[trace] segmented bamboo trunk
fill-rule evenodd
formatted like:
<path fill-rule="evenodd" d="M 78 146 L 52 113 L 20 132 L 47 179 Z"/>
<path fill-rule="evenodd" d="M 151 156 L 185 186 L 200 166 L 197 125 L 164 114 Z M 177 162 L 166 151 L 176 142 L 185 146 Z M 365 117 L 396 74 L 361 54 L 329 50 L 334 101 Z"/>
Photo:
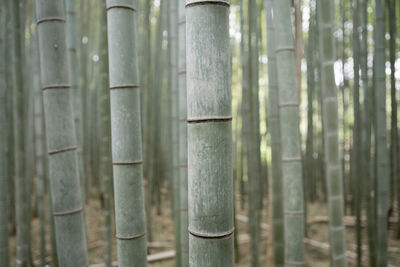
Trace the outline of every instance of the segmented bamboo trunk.
<path fill-rule="evenodd" d="M 277 67 L 275 49 L 275 30 L 273 14 L 273 0 L 264 0 L 264 4 L 266 16 L 267 34 L 268 69 L 268 128 L 270 136 L 271 148 L 272 185 L 273 217 L 273 227 L 274 265 L 278 267 L 284 265 L 284 237 L 282 191 L 281 168 L 281 155 L 280 126 L 278 102 L 278 86 Z"/>
<path fill-rule="evenodd" d="M 284 216 L 284 228 L 285 266 L 304 266 L 304 221 L 302 173 L 300 141 L 298 105 L 298 94 L 296 89 L 295 70 L 294 43 L 292 33 L 292 27 L 290 17 L 290 0 L 274 0 L 274 8 L 276 47 L 277 66 L 278 72 L 279 102 L 280 128 L 281 134 L 281 162 L 283 186 Z"/>
<path fill-rule="evenodd" d="M 101 142 L 100 151 L 100 168 L 99 173 L 101 177 L 101 186 L 103 205 L 104 227 L 104 240 L 105 244 L 104 253 L 104 261 L 107 267 L 112 267 L 112 195 L 112 174 L 111 151 L 111 133 L 110 110 L 110 96 L 108 88 L 109 82 L 108 76 L 107 33 L 107 19 L 105 7 L 106 7 L 106 0 L 102 0 L 101 18 L 100 25 L 101 29 L 100 44 L 100 91 L 100 120 L 101 134 L 100 138 Z"/>
<path fill-rule="evenodd" d="M 376 186 L 377 204 L 377 227 L 376 231 L 377 257 L 377 266 L 387 266 L 387 221 L 388 201 L 389 169 L 388 171 L 389 164 L 387 146 L 386 110 L 386 96 L 385 73 L 385 25 L 383 0 L 375 0 L 376 5 L 375 46 L 375 100 L 376 112 L 375 116 L 376 122 L 376 166 L 377 182 Z"/>
<path fill-rule="evenodd" d="M 6 107 L 6 88 L 7 90 L 6 81 L 6 42 L 6 4 L 3 0 L 0 4 L 0 17 L 1 15 L 0 24 L 0 69 L 0 267 L 9 267 L 9 255 L 8 232 L 8 178 L 6 170 L 6 139 L 7 135 L 6 118 L 7 111 Z"/>
<path fill-rule="evenodd" d="M 45 149 L 44 141 L 45 143 L 44 128 L 43 103 L 40 79 L 40 72 L 38 38 L 37 28 L 35 28 L 34 36 L 32 38 L 32 60 L 34 100 L 34 123 L 35 157 L 35 172 L 37 196 L 37 213 L 39 218 L 40 248 L 40 266 L 46 266 L 46 229 L 45 198 L 45 157 L 44 153 Z M 33 11 L 34 14 L 33 21 L 37 21 L 36 15 L 36 11 Z"/>
<path fill-rule="evenodd" d="M 368 23 L 368 17 L 367 8 L 368 0 L 361 0 L 360 4 L 361 24 L 361 40 L 360 45 L 361 55 L 360 59 L 361 75 L 364 99 L 362 114 L 363 133 L 362 136 L 362 152 L 363 164 L 367 167 L 362 169 L 362 176 L 365 181 L 365 197 L 367 217 L 368 246 L 370 266 L 376 266 L 376 261 L 375 236 L 376 232 L 375 227 L 375 208 L 373 196 L 374 194 L 374 182 L 372 173 L 373 173 L 371 166 L 371 118 L 373 118 L 372 109 L 372 104 L 371 100 L 373 96 L 368 79 L 368 31 L 367 27 Z"/>
<path fill-rule="evenodd" d="M 65 31 L 64 4 L 62 0 L 36 0 L 37 20 L 39 43 L 42 88 L 43 92 L 46 134 L 49 163 L 50 186 L 52 198 L 52 207 L 55 226 L 58 261 L 60 266 L 86 266 L 88 263 L 85 225 L 83 213 L 83 203 L 81 196 L 78 173 L 75 131 L 72 108 L 70 97 L 71 93 L 68 71 Z"/>
<path fill-rule="evenodd" d="M 23 73 L 23 57 L 22 36 L 21 13 L 20 8 L 21 0 L 15 0 L 10 2 L 12 7 L 13 37 L 13 118 L 14 150 L 14 174 L 16 209 L 16 230 L 17 234 L 16 241 L 16 265 L 22 267 L 27 266 L 29 259 L 29 248 L 28 213 L 27 200 L 28 196 L 27 187 L 28 182 L 27 177 L 25 174 L 25 157 L 24 150 L 25 146 L 24 133 L 24 103 L 23 99 L 24 91 L 24 86 L 23 82 L 24 78 Z"/>
<path fill-rule="evenodd" d="M 334 29 L 334 0 L 321 0 L 318 6 L 319 10 L 319 25 L 320 29 L 319 42 L 319 54 L 321 62 L 321 79 L 323 107 L 323 122 L 325 145 L 325 165 L 328 200 L 329 229 L 331 266 L 347 266 L 346 249 L 346 239 L 343 218 L 344 214 L 343 197 L 343 185 L 339 152 L 338 110 L 337 89 L 335 82 L 334 63 L 336 57 L 335 42 L 333 35 Z"/>
<path fill-rule="evenodd" d="M 180 233 L 181 229 L 180 224 L 180 186 L 179 153 L 179 95 L 178 72 L 178 11 L 178 0 L 169 0 L 169 21 L 168 40 L 170 65 L 169 76 L 171 95 L 171 105 L 170 109 L 171 113 L 172 140 L 172 187 L 173 191 L 172 195 L 173 199 L 173 210 L 175 241 L 175 247 L 176 255 L 175 266 L 178 267 L 181 265 L 181 246 L 180 248 L 181 240 Z"/>
<path fill-rule="evenodd" d="M 147 266 L 146 251 L 146 231 L 142 174 L 142 141 L 141 132 L 140 99 L 137 49 L 136 40 L 137 0 L 107 0 L 107 20 L 109 67 L 111 114 L 112 159 L 114 180 L 117 246 L 119 266 L 132 266 L 143 267 Z"/>
<path fill-rule="evenodd" d="M 69 77 L 71 85 L 71 96 L 73 108 L 76 135 L 77 143 L 77 151 L 79 174 L 80 183 L 82 189 L 85 188 L 85 176 L 83 164 L 82 141 L 83 132 L 82 129 L 82 90 L 79 84 L 79 74 L 78 51 L 78 47 L 79 41 L 78 36 L 75 5 L 75 0 L 65 0 L 66 16 L 66 31 L 67 49 L 69 64 Z M 86 196 L 84 190 L 82 190 L 82 197 Z"/>
<path fill-rule="evenodd" d="M 179 181 L 180 195 L 180 238 L 181 260 L 181 267 L 189 266 L 188 230 L 188 191 L 187 146 L 187 98 L 186 75 L 186 29 L 185 0 L 179 0 L 178 6 L 179 26 L 178 39 L 179 37 L 179 68 L 179 134 L 179 175 L 180 183 Z"/>
<path fill-rule="evenodd" d="M 234 266 L 233 234 L 234 230 L 233 219 L 233 190 L 232 167 L 232 141 L 231 88 L 231 72 L 229 30 L 229 0 L 206 1 L 200 0 L 186 0 L 186 51 L 187 67 L 188 165 L 189 243 L 189 265 L 205 267 L 218 266 Z"/>

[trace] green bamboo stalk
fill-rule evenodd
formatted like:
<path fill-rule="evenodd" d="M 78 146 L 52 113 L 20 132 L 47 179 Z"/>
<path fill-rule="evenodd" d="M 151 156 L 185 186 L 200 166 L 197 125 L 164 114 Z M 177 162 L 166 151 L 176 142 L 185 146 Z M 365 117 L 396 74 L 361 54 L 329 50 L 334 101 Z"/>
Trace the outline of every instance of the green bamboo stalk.
<path fill-rule="evenodd" d="M 180 204 L 180 234 L 181 266 L 185 267 L 189 266 L 189 249 L 188 245 L 189 241 L 188 228 L 188 191 L 187 146 L 187 110 L 186 65 L 186 31 L 185 0 L 179 0 L 178 7 L 179 27 L 178 31 L 179 45 L 179 57 L 178 61 L 179 77 L 179 153 L 179 166 Z"/>
<path fill-rule="evenodd" d="M 169 0 L 169 20 L 168 39 L 170 66 L 169 74 L 171 95 L 171 113 L 172 153 L 172 187 L 173 191 L 172 195 L 173 199 L 173 212 L 175 240 L 175 247 L 176 255 L 175 266 L 177 267 L 181 266 L 181 258 L 180 215 L 180 186 L 179 149 L 179 99 L 178 58 L 179 60 L 178 47 L 178 0 Z"/>
<path fill-rule="evenodd" d="M 105 7 L 106 7 L 106 0 L 102 0 L 102 5 L 100 19 L 101 30 L 100 45 L 100 91 L 100 116 L 101 134 L 100 141 L 101 139 L 100 154 L 100 173 L 102 185 L 102 192 L 104 224 L 104 240 L 105 244 L 104 253 L 104 261 L 107 267 L 112 267 L 112 185 L 112 173 L 111 150 L 111 138 L 110 105 L 110 95 L 108 89 L 109 82 L 108 75 L 108 58 L 107 53 L 108 49 L 107 42 L 107 19 Z"/>
<path fill-rule="evenodd" d="M 153 173 L 154 175 L 154 188 L 155 194 L 152 195 L 156 198 L 157 204 L 157 213 L 161 216 L 161 193 L 160 191 L 162 171 L 162 143 L 161 139 L 162 125 L 160 120 L 161 114 L 160 110 L 162 105 L 162 93 L 164 73 L 163 62 L 163 55 L 165 55 L 162 48 L 163 38 L 163 32 L 166 26 L 165 24 L 167 7 L 168 1 L 161 1 L 159 12 L 159 16 L 158 20 L 156 40 L 156 47 L 153 67 L 154 69 L 154 73 L 157 73 L 156 81 L 153 84 L 154 87 L 152 91 L 154 95 L 153 98 L 155 100 L 154 111 L 154 128 L 153 143 L 154 167 L 155 169 Z"/>
<path fill-rule="evenodd" d="M 35 169 L 37 197 L 37 211 L 39 219 L 40 246 L 40 266 L 46 266 L 46 237 L 45 194 L 45 161 L 44 154 L 45 148 L 44 144 L 43 123 L 43 101 L 41 92 L 40 73 L 38 38 L 37 27 L 35 30 L 32 42 L 32 56 L 33 76 L 34 98 L 34 119 L 35 161 L 36 165 Z M 33 20 L 36 21 L 36 13 L 34 10 L 34 16 Z"/>
<path fill-rule="evenodd" d="M 187 73 L 188 163 L 189 245 L 189 265 L 205 267 L 218 266 L 234 266 L 233 231 L 234 233 L 233 216 L 232 142 L 231 88 L 231 72 L 229 30 L 229 1 L 225 0 L 208 1 L 188 0 L 186 4 L 186 45 Z"/>
<path fill-rule="evenodd" d="M 305 206 L 305 223 L 307 220 L 307 200 L 315 201 L 312 197 L 312 192 L 311 188 L 314 178 L 313 158 L 314 148 L 314 128 L 313 117 L 314 107 L 313 103 L 314 99 L 315 83 L 315 61 L 314 57 L 315 43 L 315 12 L 313 7 L 316 3 L 310 0 L 310 16 L 309 23 L 308 40 L 306 53 L 307 61 L 307 124 L 306 145 L 306 149 L 304 162 L 305 166 L 304 175 Z M 307 237 L 307 225 L 305 225 L 305 234 Z"/>
<path fill-rule="evenodd" d="M 375 94 L 376 118 L 376 167 L 377 181 L 376 188 L 377 214 L 376 244 L 377 246 L 377 266 L 387 266 L 387 221 L 389 176 L 388 170 L 389 164 L 387 146 L 386 110 L 386 96 L 385 73 L 385 31 L 384 8 L 383 0 L 376 0 L 375 3 L 376 8 L 375 43 Z"/>
<path fill-rule="evenodd" d="M 17 266 L 23 267 L 28 265 L 29 257 L 29 241 L 27 203 L 27 176 L 25 176 L 25 160 L 24 149 L 25 145 L 24 134 L 24 115 L 23 90 L 24 86 L 23 81 L 23 58 L 22 35 L 21 31 L 23 27 L 21 24 L 20 8 L 21 0 L 11 1 L 12 10 L 13 31 L 13 118 L 14 146 L 14 169 L 15 167 L 14 175 L 16 207 L 16 228 L 17 232 L 16 251 L 17 249 L 16 262 Z"/>
<path fill-rule="evenodd" d="M 62 0 L 36 0 L 37 22 L 40 55 L 41 79 L 43 94 L 45 121 L 49 168 L 52 207 L 56 236 L 58 263 L 62 266 L 86 266 L 88 262 L 85 225 L 83 213 L 83 203 L 81 196 L 78 173 L 75 132 L 70 94 L 70 89 L 65 31 L 64 4 Z"/>
<path fill-rule="evenodd" d="M 0 90 L 0 267 L 8 267 L 9 263 L 8 220 L 8 179 L 6 169 L 6 148 L 7 126 L 6 116 L 7 112 L 6 105 L 7 100 L 6 97 L 6 91 L 7 87 L 6 82 L 6 48 L 6 12 L 7 6 L 5 0 L 0 3 L 0 13 L 1 17 L 0 22 Z"/>
<path fill-rule="evenodd" d="M 352 168 L 353 186 L 353 190 L 352 195 L 354 195 L 356 220 L 356 233 L 357 255 L 357 266 L 361 266 L 362 256 L 362 251 L 361 247 L 362 243 L 361 224 L 362 190 L 358 185 L 362 183 L 361 175 L 359 175 L 362 171 L 361 161 L 362 155 L 362 137 L 361 128 L 362 122 L 360 102 L 360 77 L 359 73 L 360 67 L 360 37 L 359 33 L 360 19 L 359 9 L 360 11 L 360 0 L 356 0 L 353 4 L 353 53 L 354 63 L 353 67 L 354 71 L 354 86 L 353 103 L 354 107 L 353 110 L 354 116 L 353 139 L 353 146 L 354 160 Z"/>
<path fill-rule="evenodd" d="M 281 162 L 283 186 L 284 212 L 284 227 L 285 266 L 304 266 L 304 219 L 302 173 L 298 107 L 298 94 L 296 88 L 295 72 L 294 43 L 292 33 L 292 27 L 290 17 L 290 0 L 274 0 L 274 9 L 275 27 L 277 67 L 278 71 L 279 103 L 280 124 L 281 138 Z"/>
<path fill-rule="evenodd" d="M 83 162 L 83 158 L 82 137 L 83 133 L 82 126 L 82 90 L 79 84 L 79 73 L 78 50 L 78 38 L 77 23 L 75 5 L 75 0 L 65 0 L 66 15 L 67 49 L 69 63 L 69 77 L 71 84 L 71 94 L 73 106 L 74 118 L 77 142 L 78 146 L 77 147 L 78 162 L 80 183 L 81 183 L 81 188 L 85 188 L 85 177 Z M 83 198 L 84 200 L 85 193 L 82 189 Z"/>
<path fill-rule="evenodd" d="M 274 260 L 274 265 L 278 267 L 280 266 L 284 266 L 284 239 L 283 214 L 282 191 L 281 168 L 280 160 L 281 160 L 280 126 L 278 100 L 278 87 L 277 66 L 275 50 L 275 28 L 273 14 L 273 0 L 264 0 L 264 7 L 266 15 L 267 35 L 268 68 L 268 130 L 270 135 L 271 149 L 272 184 L 273 218 L 273 232 Z"/>
<path fill-rule="evenodd" d="M 371 118 L 373 118 L 372 109 L 372 102 L 371 100 L 373 96 L 368 79 L 368 64 L 367 60 L 368 54 L 368 31 L 367 27 L 368 23 L 368 14 L 367 12 L 368 0 L 361 0 L 360 5 L 361 12 L 360 13 L 362 17 L 360 21 L 362 30 L 360 47 L 361 51 L 360 66 L 361 64 L 361 77 L 364 97 L 363 118 L 362 122 L 363 126 L 362 146 L 363 152 L 363 164 L 368 167 L 363 168 L 363 178 L 366 182 L 365 185 L 365 196 L 367 216 L 368 247 L 368 251 L 370 266 L 376 266 L 376 248 L 375 211 L 373 195 L 374 195 L 374 184 L 371 165 Z"/>
<path fill-rule="evenodd" d="M 140 113 L 140 102 L 139 77 L 137 63 L 136 27 L 137 15 L 136 11 L 137 1 L 133 0 L 107 0 L 108 42 L 111 112 L 112 146 L 112 154 L 114 181 L 117 245 L 119 266 L 137 266 L 143 267 L 147 266 L 146 251 L 146 231 L 142 174 L 142 145 Z"/>
<path fill-rule="evenodd" d="M 328 196 L 328 205 L 331 266 L 347 266 L 346 245 L 346 239 L 343 218 L 344 214 L 343 197 L 343 185 L 339 155 L 339 133 L 337 89 L 335 82 L 334 71 L 334 62 L 336 58 L 335 45 L 335 41 L 333 37 L 334 27 L 334 1 L 330 0 L 321 0 L 318 6 L 319 10 L 319 25 L 320 29 L 319 42 L 319 46 L 321 65 L 321 79 L 323 102 L 323 121 L 325 145 L 325 162 L 326 180 Z"/>
<path fill-rule="evenodd" d="M 181 258 L 180 215 L 180 201 L 179 154 L 179 93 L 178 70 L 178 61 L 179 57 L 178 50 L 178 0 L 169 0 L 169 18 L 168 41 L 170 65 L 169 76 L 170 74 L 171 106 L 172 148 L 172 186 L 173 210 L 175 241 L 175 249 L 176 253 L 175 262 L 175 266 L 177 267 L 181 266 Z"/>

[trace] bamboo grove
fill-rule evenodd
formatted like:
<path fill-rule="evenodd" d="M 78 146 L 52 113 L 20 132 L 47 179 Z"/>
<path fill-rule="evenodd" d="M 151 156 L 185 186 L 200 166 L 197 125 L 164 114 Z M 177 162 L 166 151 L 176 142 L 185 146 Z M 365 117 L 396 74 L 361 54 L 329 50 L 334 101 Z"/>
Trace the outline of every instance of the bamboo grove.
<path fill-rule="evenodd" d="M 400 39 L 397 29 L 400 25 L 400 1 L 392 0 L 0 0 L 0 267 L 58 266 L 63 267 L 130 267 L 163 266 L 167 267 L 294 266 L 400 266 L 400 144 L 397 113 L 400 85 Z"/>

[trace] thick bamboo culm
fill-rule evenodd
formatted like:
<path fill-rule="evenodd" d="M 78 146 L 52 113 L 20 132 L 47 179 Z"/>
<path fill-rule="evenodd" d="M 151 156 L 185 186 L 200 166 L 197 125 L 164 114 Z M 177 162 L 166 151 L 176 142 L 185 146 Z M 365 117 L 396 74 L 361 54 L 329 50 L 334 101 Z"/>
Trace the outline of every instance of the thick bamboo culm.
<path fill-rule="evenodd" d="M 178 32 L 178 41 L 179 52 L 178 62 L 179 106 L 179 169 L 180 207 L 180 258 L 181 267 L 188 267 L 189 265 L 188 228 L 188 184 L 187 151 L 187 97 L 186 74 L 186 25 L 185 6 L 186 0 L 179 0 L 178 7 L 178 15 L 179 19 L 178 24 L 179 25 Z"/>
<path fill-rule="evenodd" d="M 233 243 L 233 236 L 234 230 L 233 217 L 232 140 L 231 88 L 231 71 L 229 33 L 229 8 L 230 4 L 228 0 L 210 1 L 188 0 L 186 4 L 186 48 L 187 70 L 187 93 L 188 147 L 188 180 L 189 236 L 189 265 L 195 267 L 234 266 Z"/>
<path fill-rule="evenodd" d="M 282 186 L 280 161 L 281 159 L 280 124 L 278 101 L 279 95 L 277 71 L 275 47 L 275 29 L 273 15 L 273 0 L 264 0 L 264 6 L 266 14 L 267 32 L 268 68 L 269 85 L 268 90 L 268 127 L 269 131 L 272 157 L 271 159 L 272 177 L 272 183 L 273 219 L 273 231 L 274 265 L 278 267 L 284 265 L 284 234 L 283 219 Z"/>
<path fill-rule="evenodd" d="M 377 259 L 376 266 L 387 266 L 387 253 L 388 239 L 387 226 L 388 200 L 389 178 L 389 163 L 387 147 L 386 109 L 386 96 L 385 73 L 385 30 L 384 7 L 383 0 L 375 0 L 376 24 L 374 33 L 375 35 L 375 82 L 374 86 L 375 104 L 375 118 L 376 154 L 376 205 L 377 210 L 376 233 L 377 238 L 376 243 Z"/>
<path fill-rule="evenodd" d="M 141 120 L 138 63 L 136 38 L 137 1 L 133 0 L 107 0 L 107 25 L 108 39 L 109 75 L 111 114 L 112 158 L 114 182 L 115 208 L 115 216 L 118 260 L 120 267 L 147 267 L 146 254 L 146 231 L 143 184 Z"/>
<path fill-rule="evenodd" d="M 302 177 L 302 169 L 299 124 L 298 99 L 298 92 L 296 88 L 295 71 L 294 41 L 292 34 L 292 25 L 289 19 L 290 15 L 290 0 L 274 0 L 274 20 L 276 44 L 275 50 L 276 52 L 278 75 L 279 101 L 280 129 L 281 135 L 281 165 L 283 186 L 284 234 L 285 260 L 285 266 L 304 266 L 304 245 L 303 241 L 304 235 L 304 203 Z"/>
<path fill-rule="evenodd" d="M 329 222 L 329 234 L 331 253 L 331 266 L 347 266 L 345 229 L 343 219 L 344 214 L 343 193 L 343 184 L 339 152 L 339 131 L 337 89 L 335 82 L 334 71 L 334 63 L 336 56 L 333 36 L 334 26 L 334 9 L 332 0 L 321 0 L 318 4 L 319 33 L 319 53 L 321 64 L 321 81 L 323 116 L 323 120 L 325 152 L 325 164 L 327 191 Z"/>
<path fill-rule="evenodd" d="M 52 201 L 52 208 L 55 226 L 58 261 L 59 265 L 64 267 L 86 267 L 88 263 L 86 235 L 83 210 L 84 210 L 78 173 L 76 136 L 71 101 L 71 87 L 69 77 L 66 41 L 66 32 L 64 6 L 63 0 L 36 0 L 37 20 L 39 43 L 41 74 L 41 78 L 44 106 L 47 145 L 49 165 L 50 188 Z"/>

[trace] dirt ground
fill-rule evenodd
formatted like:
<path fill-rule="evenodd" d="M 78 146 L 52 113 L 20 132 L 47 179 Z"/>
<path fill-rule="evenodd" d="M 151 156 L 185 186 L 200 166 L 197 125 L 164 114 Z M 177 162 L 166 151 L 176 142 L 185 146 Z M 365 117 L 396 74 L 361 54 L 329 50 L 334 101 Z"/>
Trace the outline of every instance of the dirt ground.
<path fill-rule="evenodd" d="M 102 230 L 103 228 L 103 218 L 101 210 L 100 203 L 97 199 L 92 198 L 89 202 L 86 208 L 86 214 L 87 226 L 89 256 L 90 264 L 97 264 L 103 262 L 103 254 L 104 247 Z M 164 192 L 163 197 L 162 214 L 157 216 L 155 207 L 152 212 L 152 226 L 153 240 L 163 247 L 149 248 L 150 254 L 173 250 L 173 229 L 170 205 L 168 198 Z M 321 249 L 306 245 L 306 260 L 307 266 L 329 266 L 329 255 L 327 250 Z M 328 242 L 328 227 L 326 223 L 314 223 L 308 227 L 308 238 L 322 242 Z M 395 233 L 393 228 L 389 232 L 390 237 L 389 244 L 389 261 L 392 266 L 400 266 L 400 240 L 394 240 Z M 36 266 L 39 266 L 39 223 L 36 217 L 32 224 L 32 256 Z M 248 242 L 240 244 L 239 249 L 239 260 L 235 265 L 242 267 L 250 266 L 250 247 Z M 267 254 L 268 234 L 268 230 L 263 229 L 261 234 L 265 237 L 260 240 L 260 266 L 267 266 L 267 256 L 270 251 L 269 249 Z M 328 215 L 325 204 L 308 204 L 308 219 L 318 216 Z M 346 231 L 348 251 L 355 251 L 355 229 L 347 226 Z M 174 260 L 170 259 L 148 264 L 152 267 L 174 267 Z M 237 227 L 239 236 L 245 236 L 248 232 L 248 224 L 241 221 L 237 221 Z M 10 239 L 11 266 L 15 266 L 15 236 Z M 266 202 L 262 218 L 264 225 L 269 223 Z M 237 200 L 237 213 L 241 215 L 247 216 L 247 210 L 241 210 Z M 47 255 L 46 259 L 50 262 L 50 242 L 47 241 Z M 116 245 L 114 239 L 113 250 L 113 259 L 116 260 Z M 363 244 L 367 244 L 365 228 L 363 230 Z M 50 228 L 47 223 L 47 234 L 46 238 L 49 239 Z M 367 259 L 367 247 L 363 251 L 363 256 Z M 353 261 L 349 260 L 349 266 L 355 266 Z"/>

